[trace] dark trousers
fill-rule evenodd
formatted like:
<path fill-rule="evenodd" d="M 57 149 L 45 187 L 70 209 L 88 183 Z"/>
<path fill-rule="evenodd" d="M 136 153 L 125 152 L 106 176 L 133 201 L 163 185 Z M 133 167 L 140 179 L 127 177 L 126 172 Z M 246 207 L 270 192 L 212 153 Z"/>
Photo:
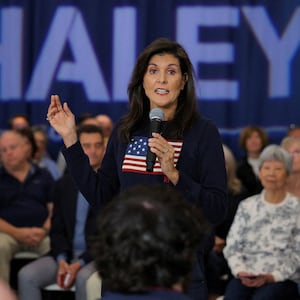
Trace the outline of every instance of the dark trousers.
<path fill-rule="evenodd" d="M 189 297 L 190 297 L 194 300 L 206 300 L 208 299 L 208 295 L 207 284 L 205 279 L 204 270 L 203 257 L 199 254 L 196 259 L 196 262 L 193 268 L 191 281 L 189 285 L 188 284 L 187 293 Z"/>
<path fill-rule="evenodd" d="M 209 232 L 206 237 L 202 245 L 197 252 L 195 259 L 195 263 L 192 272 L 191 281 L 187 288 L 187 294 L 194 300 L 208 300 L 208 291 L 205 268 L 207 264 L 208 256 L 214 244 L 214 236 L 215 236 L 213 232 Z"/>
<path fill-rule="evenodd" d="M 289 299 L 291 300 L 298 299 L 298 295 L 297 284 L 289 280 L 267 284 L 264 285 L 258 288 L 254 288 L 248 287 L 242 284 L 241 280 L 234 278 L 229 283 L 226 288 L 224 300 L 276 300 Z"/>

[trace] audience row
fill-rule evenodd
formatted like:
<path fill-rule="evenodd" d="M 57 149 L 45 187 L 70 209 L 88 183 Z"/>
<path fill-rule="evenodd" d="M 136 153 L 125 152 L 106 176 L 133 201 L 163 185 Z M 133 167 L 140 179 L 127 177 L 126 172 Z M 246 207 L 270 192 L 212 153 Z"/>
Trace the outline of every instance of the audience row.
<path fill-rule="evenodd" d="M 279 299 L 279 295 L 290 295 L 290 299 L 297 299 L 297 286 L 295 282 L 300 280 L 299 234 L 300 232 L 299 215 L 300 183 L 300 140 L 298 127 L 292 128 L 279 145 L 268 145 L 268 136 L 261 127 L 249 126 L 242 131 L 240 137 L 240 147 L 245 151 L 245 157 L 237 162 L 231 149 L 223 145 L 226 166 L 228 187 L 228 208 L 226 218 L 214 228 L 215 236 L 215 243 L 206 260 L 207 276 L 210 299 L 215 299 L 225 292 L 225 299 L 245 299 L 250 299 L 254 293 L 258 293 L 258 299 L 264 299 L 262 295 L 272 295 L 270 299 Z M 2 133 L 0 140 L 1 167 L 0 172 L 0 193 L 3 198 L 0 205 L 0 278 L 9 283 L 10 262 L 16 252 L 23 250 L 33 251 L 43 256 L 19 271 L 19 299 L 41 299 L 41 288 L 52 283 L 56 283 L 63 288 L 69 288 L 75 283 L 77 299 L 87 299 L 86 282 L 96 270 L 90 239 L 96 232 L 96 212 L 91 209 L 65 170 L 62 174 L 57 164 L 47 154 L 47 134 L 43 126 L 23 126 L 19 120 L 19 124 Z M 78 129 L 79 140 L 95 172 L 100 167 L 108 137 L 112 128 L 112 122 L 104 131 L 94 117 L 86 116 L 80 122 Z M 224 274 L 228 279 L 224 288 L 221 278 Z M 100 298 L 100 279 L 96 288 Z M 28 205 L 23 204 L 25 198 Z"/>

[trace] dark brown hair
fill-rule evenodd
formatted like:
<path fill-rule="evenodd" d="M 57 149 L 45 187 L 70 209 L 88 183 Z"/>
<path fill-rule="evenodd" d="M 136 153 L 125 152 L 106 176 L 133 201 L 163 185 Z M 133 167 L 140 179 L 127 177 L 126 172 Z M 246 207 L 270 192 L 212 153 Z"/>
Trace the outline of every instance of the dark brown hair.
<path fill-rule="evenodd" d="M 137 186 L 122 192 L 101 211 L 97 223 L 97 232 L 93 240 L 95 257 L 95 264 L 102 280 L 104 289 L 128 294 L 146 292 L 152 287 L 169 288 L 179 282 L 183 283 L 184 287 L 189 280 L 194 262 L 196 250 L 200 248 L 202 244 L 210 233 L 208 223 L 200 210 L 186 202 L 178 191 L 169 186 L 143 185 L 145 186 Z"/>
<path fill-rule="evenodd" d="M 268 145 L 269 139 L 267 133 L 261 128 L 257 126 L 246 126 L 241 132 L 239 139 L 239 144 L 241 148 L 242 149 L 246 151 L 247 151 L 246 146 L 246 142 L 248 138 L 253 134 L 251 133 L 257 132 L 260 137 L 262 144 L 262 150 Z"/>
<path fill-rule="evenodd" d="M 185 130 L 187 130 L 194 121 L 199 118 L 199 114 L 197 110 L 197 106 L 193 72 L 193 66 L 186 52 L 181 45 L 166 38 L 159 38 L 146 47 L 138 58 L 132 74 L 131 80 L 128 87 L 129 103 L 130 108 L 129 113 L 120 120 L 119 136 L 123 142 L 128 142 L 133 131 L 141 121 L 147 119 L 149 114 L 150 106 L 149 100 L 145 93 L 143 86 L 143 79 L 150 60 L 154 55 L 163 53 L 174 55 L 179 61 L 182 74 L 186 74 L 187 80 L 183 90 L 180 93 L 178 100 L 178 104 L 174 119 L 170 122 L 173 129 L 172 138 L 181 137 Z"/>

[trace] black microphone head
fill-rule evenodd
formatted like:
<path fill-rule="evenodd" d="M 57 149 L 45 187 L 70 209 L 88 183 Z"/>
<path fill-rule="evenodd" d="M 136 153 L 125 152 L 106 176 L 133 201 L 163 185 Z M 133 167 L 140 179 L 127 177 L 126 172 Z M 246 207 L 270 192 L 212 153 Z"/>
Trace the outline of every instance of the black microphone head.
<path fill-rule="evenodd" d="M 149 114 L 150 121 L 151 120 L 155 120 L 164 121 L 164 113 L 161 109 L 157 108 L 155 108 L 151 110 Z"/>

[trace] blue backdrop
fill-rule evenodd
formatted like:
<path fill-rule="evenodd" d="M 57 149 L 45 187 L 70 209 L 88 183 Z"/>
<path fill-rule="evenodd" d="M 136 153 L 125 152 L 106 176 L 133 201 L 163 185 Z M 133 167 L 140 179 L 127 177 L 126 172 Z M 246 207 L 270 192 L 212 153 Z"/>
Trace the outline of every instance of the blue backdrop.
<path fill-rule="evenodd" d="M 127 109 L 127 84 L 138 53 L 155 38 L 165 36 L 180 42 L 186 49 L 192 60 L 195 70 L 200 112 L 214 121 L 219 128 L 225 142 L 237 152 L 236 139 L 241 128 L 252 123 L 264 127 L 270 135 L 272 141 L 278 142 L 285 133 L 288 125 L 292 123 L 300 123 L 300 6 L 298 0 L 241 1 L 187 0 L 103 0 L 43 1 L 39 0 L 7 1 L 1 0 L 0 5 L 0 128 L 6 128 L 8 118 L 18 113 L 28 114 L 32 124 L 47 124 L 45 119 L 50 94 L 59 94 L 63 100 L 67 101 L 77 116 L 85 112 L 109 114 L 115 122 Z M 59 138 L 49 129 L 52 141 L 59 143 Z"/>

